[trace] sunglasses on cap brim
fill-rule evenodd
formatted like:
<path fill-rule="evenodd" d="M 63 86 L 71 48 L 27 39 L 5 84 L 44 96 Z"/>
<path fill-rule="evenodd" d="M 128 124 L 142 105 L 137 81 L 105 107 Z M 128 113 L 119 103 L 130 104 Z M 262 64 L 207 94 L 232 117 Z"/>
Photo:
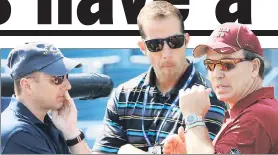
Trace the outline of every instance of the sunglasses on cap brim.
<path fill-rule="evenodd" d="M 171 49 L 175 49 L 180 48 L 184 45 L 185 40 L 185 36 L 182 34 L 180 35 L 176 35 L 172 36 L 162 39 L 154 39 L 146 40 L 144 41 L 146 46 L 150 52 L 158 52 L 162 50 L 164 46 L 164 41 L 166 41 L 166 42 Z"/>

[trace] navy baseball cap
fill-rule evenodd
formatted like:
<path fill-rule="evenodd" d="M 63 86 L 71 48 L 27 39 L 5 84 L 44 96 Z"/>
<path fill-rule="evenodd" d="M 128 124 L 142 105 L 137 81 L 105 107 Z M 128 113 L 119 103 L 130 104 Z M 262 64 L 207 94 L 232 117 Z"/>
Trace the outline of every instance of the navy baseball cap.
<path fill-rule="evenodd" d="M 54 46 L 53 44 L 49 44 L 44 42 L 31 42 L 29 43 L 25 43 L 24 45 L 14 48 L 9 54 L 7 60 L 7 65 L 10 69 L 11 70 L 10 74 L 13 79 L 15 80 L 21 78 L 30 74 L 37 71 L 45 73 L 54 76 L 62 76 L 68 74 L 72 69 L 81 67 L 83 65 L 82 64 L 74 60 L 64 57 L 64 56 L 59 49 Z"/>

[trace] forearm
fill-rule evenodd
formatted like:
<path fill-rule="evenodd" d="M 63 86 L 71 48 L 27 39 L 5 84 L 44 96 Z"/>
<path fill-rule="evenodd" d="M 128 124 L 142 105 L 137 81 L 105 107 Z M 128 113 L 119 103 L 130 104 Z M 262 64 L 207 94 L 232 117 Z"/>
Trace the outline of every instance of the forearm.
<path fill-rule="evenodd" d="M 214 154 L 214 147 L 208 135 L 209 135 L 208 132 L 207 128 L 204 126 L 197 126 L 190 129 L 185 133 L 186 145 L 186 149 L 188 154 Z"/>

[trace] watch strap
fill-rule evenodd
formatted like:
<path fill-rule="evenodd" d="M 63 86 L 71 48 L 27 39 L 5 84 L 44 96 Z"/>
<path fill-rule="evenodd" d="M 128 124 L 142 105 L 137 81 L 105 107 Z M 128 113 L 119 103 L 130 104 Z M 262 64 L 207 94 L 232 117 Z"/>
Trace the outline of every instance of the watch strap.
<path fill-rule="evenodd" d="M 85 137 L 84 133 L 80 130 L 80 134 L 75 138 L 74 139 L 66 140 L 66 142 L 67 146 L 72 146 L 77 144 L 82 141 Z"/>
<path fill-rule="evenodd" d="M 198 126 L 202 126 L 206 127 L 206 125 L 204 121 L 199 121 L 201 122 L 197 122 L 187 125 L 186 126 L 185 132 L 186 132 L 190 129 Z"/>

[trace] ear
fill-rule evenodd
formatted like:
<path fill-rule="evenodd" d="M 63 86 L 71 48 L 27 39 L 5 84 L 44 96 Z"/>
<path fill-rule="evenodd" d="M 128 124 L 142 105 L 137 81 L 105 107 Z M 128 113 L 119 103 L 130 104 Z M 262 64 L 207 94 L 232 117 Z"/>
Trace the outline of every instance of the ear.
<path fill-rule="evenodd" d="M 32 90 L 31 84 L 30 80 L 26 79 L 27 78 L 22 78 L 20 81 L 20 85 L 22 89 L 22 91 L 24 91 L 27 95 L 31 95 L 33 93 Z"/>
<path fill-rule="evenodd" d="M 147 55 L 147 52 L 145 44 L 143 40 L 142 40 L 138 42 L 138 46 L 144 55 Z"/>
<path fill-rule="evenodd" d="M 185 35 L 185 41 L 186 49 L 190 40 L 190 35 L 187 33 L 183 34 Z"/>
<path fill-rule="evenodd" d="M 260 60 L 257 58 L 255 58 L 252 62 L 252 77 L 254 78 L 258 76 L 260 68 Z"/>

